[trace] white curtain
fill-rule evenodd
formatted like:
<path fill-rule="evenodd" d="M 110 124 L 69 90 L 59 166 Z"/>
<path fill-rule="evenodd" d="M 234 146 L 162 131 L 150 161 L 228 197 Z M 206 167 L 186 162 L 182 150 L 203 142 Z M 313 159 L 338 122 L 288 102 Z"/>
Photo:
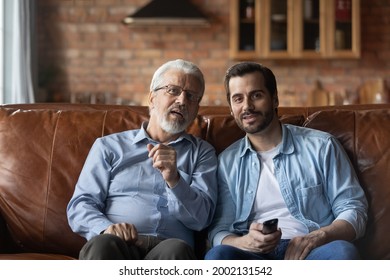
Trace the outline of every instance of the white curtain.
<path fill-rule="evenodd" d="M 0 104 L 4 104 L 4 5 L 3 0 L 0 0 Z"/>
<path fill-rule="evenodd" d="M 4 82 L 3 103 L 34 103 L 34 78 L 33 73 L 34 65 L 32 56 L 34 48 L 33 40 L 34 20 L 34 0 L 4 0 L 4 7 L 3 11 L 4 21 L 4 53 L 3 66 Z"/>

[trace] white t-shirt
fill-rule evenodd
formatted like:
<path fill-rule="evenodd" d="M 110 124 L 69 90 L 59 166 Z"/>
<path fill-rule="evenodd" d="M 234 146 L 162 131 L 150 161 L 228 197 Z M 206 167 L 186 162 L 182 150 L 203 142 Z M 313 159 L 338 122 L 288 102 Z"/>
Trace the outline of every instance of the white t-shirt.
<path fill-rule="evenodd" d="M 277 218 L 279 219 L 278 227 L 282 230 L 282 239 L 290 239 L 297 236 L 301 236 L 308 233 L 307 227 L 302 223 L 291 215 L 282 196 L 279 185 L 274 174 L 274 164 L 273 159 L 278 152 L 279 147 L 278 146 L 268 151 L 262 152 L 258 152 L 261 168 L 257 191 L 254 204 L 249 218 L 251 222 L 257 222 L 262 223 L 268 219 Z"/>

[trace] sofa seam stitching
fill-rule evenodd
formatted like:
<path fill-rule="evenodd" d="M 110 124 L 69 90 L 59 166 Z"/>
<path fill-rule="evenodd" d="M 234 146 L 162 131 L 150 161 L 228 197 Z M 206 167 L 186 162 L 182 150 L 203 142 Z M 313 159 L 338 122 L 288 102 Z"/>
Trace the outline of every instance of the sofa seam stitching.
<path fill-rule="evenodd" d="M 108 114 L 108 110 L 105 110 L 102 124 L 101 136 L 104 136 L 104 131 L 106 123 L 107 116 Z"/>
<path fill-rule="evenodd" d="M 48 207 L 50 187 L 51 186 L 52 168 L 54 149 L 54 142 L 55 144 L 57 134 L 59 121 L 62 114 L 61 110 L 58 112 L 59 114 L 55 124 L 54 132 L 52 141 L 51 148 L 48 172 L 47 184 L 46 191 L 47 189 L 46 195 L 44 219 L 43 223 L 42 240 L 44 244 L 45 242 L 45 232 L 47 220 Z"/>

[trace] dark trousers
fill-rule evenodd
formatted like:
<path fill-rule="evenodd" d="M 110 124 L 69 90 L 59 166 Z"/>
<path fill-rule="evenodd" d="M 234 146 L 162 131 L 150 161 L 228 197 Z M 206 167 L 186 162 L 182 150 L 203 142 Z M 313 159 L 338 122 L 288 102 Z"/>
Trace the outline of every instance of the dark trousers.
<path fill-rule="evenodd" d="M 109 234 L 101 234 L 93 238 L 86 243 L 81 250 L 79 255 L 79 259 L 84 260 L 153 260 L 191 260 L 196 258 L 192 247 L 182 240 L 178 239 L 162 239 L 152 236 L 139 236 L 140 245 L 129 244 L 117 236 Z"/>

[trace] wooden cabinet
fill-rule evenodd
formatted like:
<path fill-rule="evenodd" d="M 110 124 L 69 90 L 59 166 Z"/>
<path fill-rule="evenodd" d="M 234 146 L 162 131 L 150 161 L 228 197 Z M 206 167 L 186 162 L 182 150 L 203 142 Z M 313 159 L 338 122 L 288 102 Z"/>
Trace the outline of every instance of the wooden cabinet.
<path fill-rule="evenodd" d="M 245 60 L 261 58 L 272 59 L 317 58 L 360 58 L 360 0 L 231 0 L 230 39 L 230 54 L 232 59 Z"/>

